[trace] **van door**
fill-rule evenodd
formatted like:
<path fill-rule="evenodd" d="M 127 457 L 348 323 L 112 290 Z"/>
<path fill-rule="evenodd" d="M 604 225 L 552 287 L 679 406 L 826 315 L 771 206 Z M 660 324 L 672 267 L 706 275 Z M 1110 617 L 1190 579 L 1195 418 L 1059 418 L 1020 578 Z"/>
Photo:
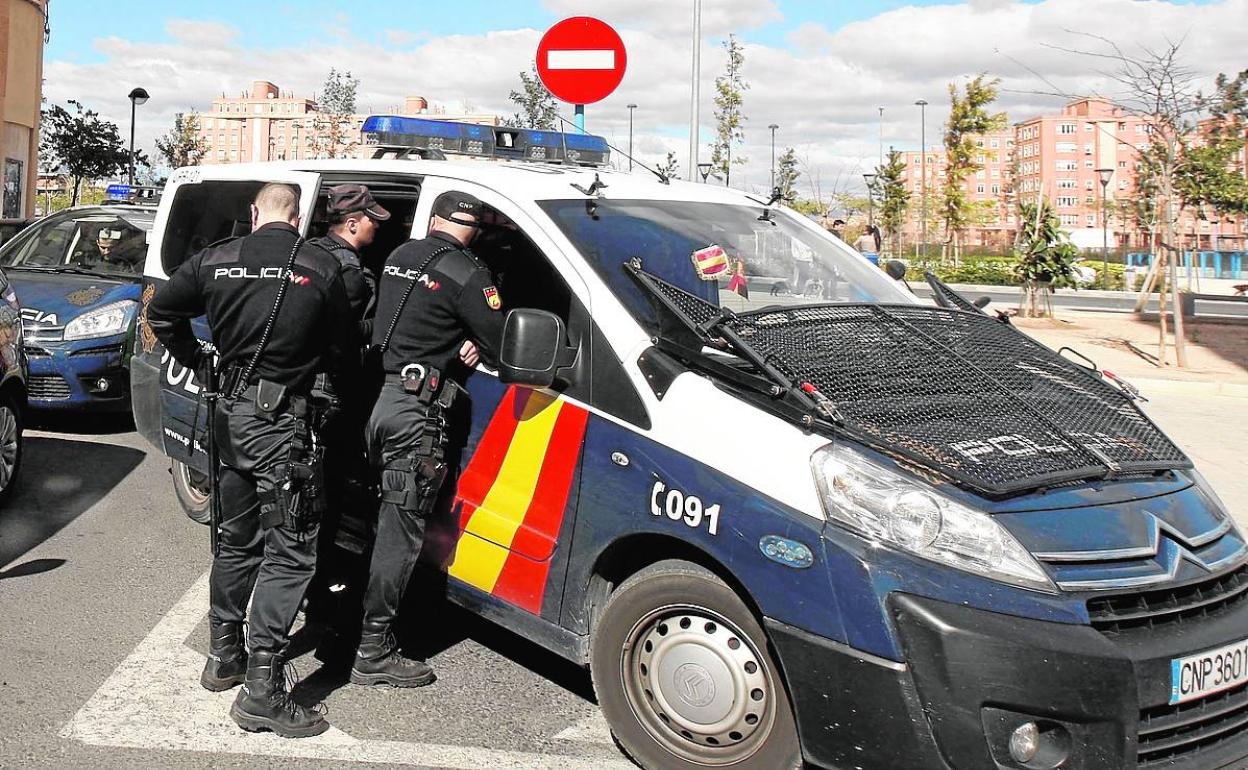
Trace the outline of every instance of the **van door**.
<path fill-rule="evenodd" d="M 141 310 L 131 365 L 131 392 L 136 429 L 150 442 L 176 461 L 202 474 L 207 473 L 207 458 L 204 437 L 207 417 L 201 397 L 201 389 L 192 372 L 179 365 L 159 343 L 146 322 L 148 306 L 158 287 L 190 256 L 217 241 L 250 233 L 250 203 L 263 184 L 274 182 L 288 183 L 300 189 L 301 231 L 306 234 L 319 187 L 319 174 L 242 165 L 235 166 L 179 168 L 169 181 L 157 215 L 146 258 Z M 211 339 L 204 317 L 192 321 L 196 334 L 203 340 Z"/>
<path fill-rule="evenodd" d="M 482 364 L 467 380 L 468 397 L 451 422 L 468 428 L 453 444 L 464 447 L 457 476 L 447 481 L 454 490 L 450 511 L 430 522 L 430 555 L 453 579 L 535 615 L 557 620 L 566 562 L 566 549 L 575 515 L 581 452 L 588 415 L 584 398 L 575 385 L 558 390 L 535 390 L 502 385 L 494 371 Z M 484 201 L 494 219 L 471 245 L 472 251 L 494 270 L 504 307 L 541 307 L 561 315 L 572 330 L 571 318 L 588 316 L 589 292 L 583 281 L 550 238 L 517 206 L 491 190 L 466 183 L 427 177 L 417 214 L 421 238 L 431 203 L 446 188 L 471 193 Z"/>

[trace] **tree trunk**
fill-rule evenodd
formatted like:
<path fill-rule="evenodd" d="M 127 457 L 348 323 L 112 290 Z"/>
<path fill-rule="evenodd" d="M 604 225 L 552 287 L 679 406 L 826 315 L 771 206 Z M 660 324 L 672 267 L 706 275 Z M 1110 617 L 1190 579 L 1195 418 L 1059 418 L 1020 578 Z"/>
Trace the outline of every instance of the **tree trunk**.
<path fill-rule="evenodd" d="M 73 189 L 71 197 L 71 207 L 76 206 L 78 202 L 80 189 L 80 184 L 83 178 L 75 175 Z"/>

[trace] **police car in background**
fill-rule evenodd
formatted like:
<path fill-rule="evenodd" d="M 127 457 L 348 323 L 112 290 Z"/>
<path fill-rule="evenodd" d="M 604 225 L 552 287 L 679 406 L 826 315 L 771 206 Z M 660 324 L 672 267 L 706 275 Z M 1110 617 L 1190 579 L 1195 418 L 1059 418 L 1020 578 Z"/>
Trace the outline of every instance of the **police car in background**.
<path fill-rule="evenodd" d="M 74 207 L 41 219 L 0 247 L 0 265 L 9 277 L 21 303 L 26 353 L 30 363 L 29 403 L 38 410 L 77 410 L 93 412 L 126 412 L 130 409 L 128 365 L 140 296 L 143 261 L 156 212 L 153 206 L 120 205 Z"/>
<path fill-rule="evenodd" d="M 493 266 L 507 319 L 498 371 L 481 366 L 467 380 L 461 455 L 442 510 L 429 523 L 427 562 L 446 574 L 450 599 L 590 669 L 603 712 L 621 746 L 645 768 L 886 768 L 890 770 L 1108 768 L 1243 769 L 1248 748 L 1248 546 L 1216 496 L 1178 449 L 1111 383 L 1038 345 L 933 280 L 940 306 L 924 305 L 842 243 L 794 212 L 740 191 L 609 171 L 607 145 L 597 137 L 374 116 L 363 127 L 375 159 L 187 168 L 174 173 L 157 217 L 145 272 L 145 299 L 200 245 L 248 230 L 248 204 L 262 183 L 287 182 L 300 189 L 305 234 L 323 231 L 326 188 L 363 182 L 393 215 L 363 259 L 375 269 L 397 242 L 425 234 L 433 199 L 448 189 L 472 193 L 490 209 L 474 252 Z M 135 420 L 141 433 L 180 464 L 203 473 L 205 414 L 198 383 L 142 327 L 131 366 Z M 777 295 L 757 289 L 813 272 L 837 276 L 817 297 Z M 533 162 L 446 161 L 453 154 Z"/>

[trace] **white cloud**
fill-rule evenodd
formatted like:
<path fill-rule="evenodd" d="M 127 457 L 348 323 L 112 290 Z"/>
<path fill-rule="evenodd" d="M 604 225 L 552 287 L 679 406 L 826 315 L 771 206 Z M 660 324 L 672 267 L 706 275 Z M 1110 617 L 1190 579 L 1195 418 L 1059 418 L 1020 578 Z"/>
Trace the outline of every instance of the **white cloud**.
<path fill-rule="evenodd" d="M 928 100 L 928 143 L 936 143 L 947 109 L 946 85 L 982 71 L 1002 77 L 1000 105 L 1015 120 L 1060 108 L 1061 99 L 1036 94 L 1053 89 L 1026 69 L 1036 70 L 1064 92 L 1111 91 L 1109 81 L 1096 71 L 1104 62 L 1060 52 L 1044 44 L 1088 48 L 1095 42 L 1067 30 L 1077 29 L 1121 40 L 1129 46 L 1183 36 L 1187 62 L 1203 76 L 1243 69 L 1242 32 L 1248 0 L 1177 6 L 1157 0 L 1048 0 L 1038 4 L 977 0 L 969 5 L 908 6 L 833 30 L 811 23 L 795 29 L 783 45 L 746 44 L 745 75 L 751 86 L 745 95 L 747 166 L 733 172 L 733 180 L 759 189 L 767 184 L 770 153 L 768 123 L 778 123 L 777 154 L 794 145 L 824 188 L 861 187 L 861 173 L 874 165 L 878 153 L 879 107 L 884 106 L 884 144 L 910 150 L 918 145 L 918 97 Z M 214 96 L 245 91 L 253 79 L 272 80 L 288 91 L 309 95 L 318 90 L 331 64 L 359 76 L 361 108 L 385 112 L 415 93 L 440 103 L 510 114 L 509 92 L 518 85 L 517 73 L 530 65 L 541 31 L 532 28 L 439 37 L 386 35 L 387 46 L 346 37 L 314 48 L 259 49 L 242 46 L 234 30 L 215 24 L 181 21 L 168 24 L 169 44 L 134 43 L 115 36 L 95 42 L 105 62 L 88 64 L 49 60 L 44 71 L 49 101 L 79 98 L 128 130 L 130 87 L 144 86 L 153 99 L 139 110 L 138 145 L 150 148 L 154 137 L 168 128 L 176 111 L 207 108 Z M 637 103 L 635 147 L 640 159 L 656 163 L 671 149 L 687 168 L 690 54 L 686 3 L 619 0 L 603 16 L 619 27 L 629 53 L 629 71 L 621 88 L 604 102 L 587 107 L 589 128 L 623 148 L 628 141 L 627 103 Z M 713 80 L 723 67 L 724 53 L 714 31 L 743 30 L 776 18 L 776 3 L 741 0 L 705 0 L 702 69 L 702 128 L 704 139 L 711 132 Z M 570 0 L 547 0 L 548 9 L 577 13 Z M 808 195 L 809 178 L 799 184 Z"/>
<path fill-rule="evenodd" d="M 596 4 L 588 13 L 616 27 L 642 30 L 663 37 L 691 37 L 693 22 L 693 4 L 685 0 L 615 0 L 608 4 Z M 783 19 L 775 0 L 702 0 L 702 35 L 717 36 L 750 30 Z M 547 10 L 561 17 L 587 15 L 587 5 L 583 0 L 545 0 L 543 4 Z"/>

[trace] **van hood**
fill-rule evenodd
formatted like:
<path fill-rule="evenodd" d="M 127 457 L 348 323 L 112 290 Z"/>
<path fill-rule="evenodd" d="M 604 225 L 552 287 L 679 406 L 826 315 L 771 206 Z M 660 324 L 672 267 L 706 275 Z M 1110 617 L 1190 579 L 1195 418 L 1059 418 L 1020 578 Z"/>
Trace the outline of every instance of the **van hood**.
<path fill-rule="evenodd" d="M 728 348 L 773 384 L 773 406 L 808 427 L 863 444 L 905 463 L 917 473 L 948 480 L 980 496 L 996 499 L 1090 479 L 1150 478 L 1161 472 L 1191 468 L 1190 460 L 1121 392 L 1088 368 L 1078 366 L 1006 324 L 973 309 L 860 303 L 778 306 L 735 314 L 641 270 L 639 263 L 625 266 L 684 329 L 698 336 L 703 346 Z"/>
<path fill-rule="evenodd" d="M 119 300 L 139 300 L 141 287 L 138 281 L 62 273 L 37 273 L 28 271 L 10 270 L 8 274 L 21 306 L 24 325 L 29 329 L 44 327 L 59 327 L 82 314 Z"/>

